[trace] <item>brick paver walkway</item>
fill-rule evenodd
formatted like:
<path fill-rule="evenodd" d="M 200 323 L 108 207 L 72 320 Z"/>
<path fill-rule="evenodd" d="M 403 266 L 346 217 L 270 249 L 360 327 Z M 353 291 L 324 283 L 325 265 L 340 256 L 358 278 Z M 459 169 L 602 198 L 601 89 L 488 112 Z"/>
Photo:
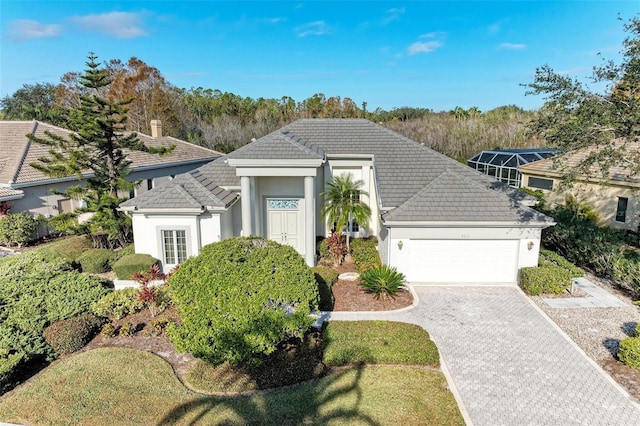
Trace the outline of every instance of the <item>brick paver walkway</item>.
<path fill-rule="evenodd" d="M 562 333 L 517 287 L 451 287 L 415 286 L 420 301 L 417 307 L 402 312 L 365 314 L 351 313 L 332 313 L 331 319 L 389 319 L 419 324 L 430 332 L 440 351 L 463 411 L 471 424 L 480 425 L 640 425 L 640 409 L 618 385 L 579 348 Z"/>

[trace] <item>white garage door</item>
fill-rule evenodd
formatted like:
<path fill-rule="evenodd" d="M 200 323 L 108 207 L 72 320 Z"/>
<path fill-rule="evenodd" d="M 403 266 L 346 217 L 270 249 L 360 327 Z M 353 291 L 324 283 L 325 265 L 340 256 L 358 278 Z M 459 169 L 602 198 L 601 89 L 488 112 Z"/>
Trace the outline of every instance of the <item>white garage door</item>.
<path fill-rule="evenodd" d="M 518 240 L 410 240 L 409 264 L 407 278 L 410 282 L 453 283 L 515 283 L 517 276 Z"/>

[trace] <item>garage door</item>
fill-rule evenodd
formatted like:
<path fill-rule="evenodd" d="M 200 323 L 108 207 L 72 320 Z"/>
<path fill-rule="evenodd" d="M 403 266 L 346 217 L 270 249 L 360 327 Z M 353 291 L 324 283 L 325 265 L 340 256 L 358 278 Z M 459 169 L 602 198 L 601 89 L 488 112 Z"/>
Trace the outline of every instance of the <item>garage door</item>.
<path fill-rule="evenodd" d="M 410 240 L 409 264 L 407 278 L 410 282 L 455 283 L 516 283 L 519 240 Z"/>

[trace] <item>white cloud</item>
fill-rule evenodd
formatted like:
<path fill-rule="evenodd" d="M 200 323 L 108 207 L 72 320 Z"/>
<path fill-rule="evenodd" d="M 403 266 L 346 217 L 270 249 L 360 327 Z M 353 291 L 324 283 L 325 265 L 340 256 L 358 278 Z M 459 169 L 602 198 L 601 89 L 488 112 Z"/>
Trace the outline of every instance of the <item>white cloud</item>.
<path fill-rule="evenodd" d="M 526 44 L 518 43 L 502 43 L 499 45 L 499 49 L 504 50 L 522 50 L 527 48 Z"/>
<path fill-rule="evenodd" d="M 416 42 L 412 44 L 408 47 L 408 54 L 413 55 L 421 53 L 430 53 L 442 47 L 442 43 L 438 41 L 430 41 L 428 42 Z"/>
<path fill-rule="evenodd" d="M 90 32 L 97 32 L 118 38 L 131 38 L 140 37 L 146 35 L 139 15 L 134 13 L 124 12 L 111 12 L 106 14 L 79 16 L 72 17 L 72 21 L 78 25 L 84 30 Z"/>
<path fill-rule="evenodd" d="M 326 21 L 314 21 L 295 28 L 295 31 L 299 37 L 305 37 L 311 35 L 325 35 L 330 32 L 325 22 Z"/>
<path fill-rule="evenodd" d="M 24 40 L 56 37 L 62 32 L 62 25 L 52 24 L 45 24 L 32 20 L 15 20 L 10 23 L 9 32 L 8 31 L 9 37 L 15 40 Z"/>
<path fill-rule="evenodd" d="M 405 12 L 405 8 L 403 7 L 401 8 L 393 8 L 386 11 L 385 12 L 385 16 L 382 20 L 382 24 L 385 25 L 391 22 L 399 19 Z"/>

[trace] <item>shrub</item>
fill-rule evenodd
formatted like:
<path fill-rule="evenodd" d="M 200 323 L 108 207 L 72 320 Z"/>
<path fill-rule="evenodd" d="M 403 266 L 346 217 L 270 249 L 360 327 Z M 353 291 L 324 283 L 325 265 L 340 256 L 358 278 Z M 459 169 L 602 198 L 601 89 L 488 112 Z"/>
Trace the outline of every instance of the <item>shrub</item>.
<path fill-rule="evenodd" d="M 542 266 L 552 264 L 567 270 L 573 277 L 584 277 L 584 272 L 583 270 L 567 260 L 559 254 L 549 250 L 541 250 L 540 255 L 540 259 L 539 263 L 541 267 Z"/>
<path fill-rule="evenodd" d="M 120 260 L 119 259 L 124 256 L 135 254 L 135 246 L 132 244 L 129 245 L 119 250 L 115 250 L 113 251 L 114 255 L 114 261 Z"/>
<path fill-rule="evenodd" d="M 329 253 L 328 257 L 332 260 L 334 265 L 338 266 L 342 263 L 346 254 L 347 254 L 346 237 L 339 234 L 340 233 L 332 232 L 331 236 L 326 239 L 326 243 Z"/>
<path fill-rule="evenodd" d="M 317 248 L 317 252 L 320 258 L 329 259 L 331 259 L 331 253 L 329 249 L 328 240 L 327 238 L 323 238 L 323 239 L 318 242 L 317 242 L 316 246 Z"/>
<path fill-rule="evenodd" d="M 40 249 L 45 252 L 50 253 L 51 257 L 57 258 L 69 262 L 77 262 L 80 256 L 88 250 L 94 249 L 91 240 L 85 235 L 79 235 L 62 239 Z"/>
<path fill-rule="evenodd" d="M 100 332 L 102 336 L 110 338 L 115 336 L 116 332 L 116 328 L 115 326 L 112 322 L 109 322 L 105 323 Z"/>
<path fill-rule="evenodd" d="M 21 369 L 21 367 L 26 358 L 24 353 L 20 352 L 9 354 L 4 354 L 0 353 L 0 395 L 1 395 L 16 384 L 16 378 L 17 374 Z"/>
<path fill-rule="evenodd" d="M 53 228 L 58 234 L 67 235 L 72 235 L 80 233 L 81 229 L 78 228 L 77 213 L 67 212 L 65 213 L 61 213 L 52 217 L 48 219 L 49 226 Z"/>
<path fill-rule="evenodd" d="M 144 308 L 144 303 L 138 299 L 139 289 L 131 287 L 113 291 L 107 294 L 97 301 L 91 304 L 90 310 L 97 315 L 107 317 L 114 319 L 119 319 L 129 314 L 137 312 Z"/>
<path fill-rule="evenodd" d="M 161 317 L 156 319 L 151 322 L 150 327 L 148 334 L 154 336 L 159 336 L 163 335 L 169 323 L 173 321 L 166 317 Z"/>
<path fill-rule="evenodd" d="M 620 361 L 625 364 L 640 370 L 640 337 L 628 337 L 621 340 L 619 347 L 617 355 Z"/>
<path fill-rule="evenodd" d="M 367 270 L 360 275 L 361 281 L 360 285 L 365 289 L 374 294 L 376 299 L 385 299 L 391 297 L 393 298 L 398 291 L 403 287 L 406 282 L 404 274 L 398 272 L 396 268 L 385 265 L 381 265 Z"/>
<path fill-rule="evenodd" d="M 72 353 L 84 347 L 96 334 L 100 329 L 103 323 L 102 319 L 92 314 L 84 314 L 55 322 L 45 330 L 44 335 L 46 341 L 58 355 L 62 355 Z"/>
<path fill-rule="evenodd" d="M 568 270 L 553 264 L 536 267 L 525 267 L 520 269 L 520 284 L 525 293 L 534 296 L 542 294 L 561 294 L 567 290 L 571 284 L 571 280 L 574 276 Z"/>
<path fill-rule="evenodd" d="M 128 337 L 132 336 L 135 332 L 135 328 L 131 322 L 127 321 L 122 324 L 119 330 L 119 335 L 126 337 Z"/>
<path fill-rule="evenodd" d="M 82 271 L 88 273 L 95 273 L 97 274 L 107 272 L 111 270 L 111 264 L 115 256 L 113 251 L 105 249 L 90 249 L 79 256 L 78 261 L 82 267 Z"/>
<path fill-rule="evenodd" d="M 114 263 L 112 268 L 118 279 L 125 280 L 129 280 L 135 272 L 148 271 L 152 265 L 159 265 L 159 260 L 147 254 L 132 254 L 130 255 L 124 255 Z"/>
<path fill-rule="evenodd" d="M 39 225 L 40 219 L 28 213 L 11 213 L 4 216 L 0 221 L 0 240 L 10 245 L 16 245 L 19 247 L 35 239 L 35 234 Z"/>
<path fill-rule="evenodd" d="M 278 343 L 290 337 L 302 337 L 313 321 L 310 316 L 311 310 L 317 308 L 317 288 L 312 271 L 305 263 L 303 258 L 293 248 L 257 237 L 227 239 L 204 247 L 198 256 L 187 259 L 168 281 L 171 296 L 177 306 L 182 325 L 169 324 L 168 331 L 171 339 L 179 350 L 186 351 L 213 364 L 220 364 L 226 361 L 233 365 L 244 363 L 259 364 L 262 356 L 275 352 Z"/>
<path fill-rule="evenodd" d="M 316 282 L 318 286 L 319 298 L 319 309 L 325 311 L 332 310 L 334 303 L 333 292 L 332 294 L 331 287 L 338 281 L 338 274 L 333 268 L 322 266 L 315 266 L 313 270 Z"/>
<path fill-rule="evenodd" d="M 370 237 L 365 239 L 353 239 L 351 242 L 351 250 L 353 259 L 357 270 L 361 273 L 367 270 L 381 266 L 380 256 L 377 249 L 377 237 Z"/>

